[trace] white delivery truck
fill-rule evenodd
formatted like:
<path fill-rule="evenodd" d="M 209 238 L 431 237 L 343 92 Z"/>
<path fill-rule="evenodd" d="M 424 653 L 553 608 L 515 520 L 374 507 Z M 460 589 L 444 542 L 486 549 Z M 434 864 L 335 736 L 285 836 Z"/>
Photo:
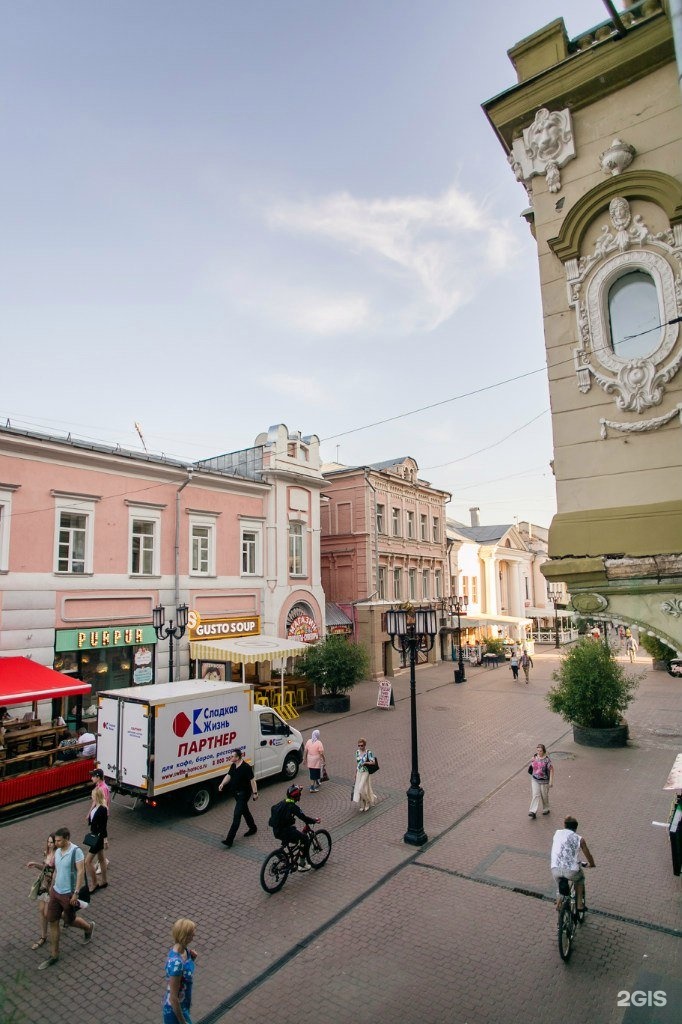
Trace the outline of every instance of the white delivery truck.
<path fill-rule="evenodd" d="M 292 779 L 297 775 L 303 752 L 303 737 L 272 709 L 254 703 L 253 689 L 246 685 L 193 679 L 165 684 L 147 685 L 101 692 L 98 696 L 98 729 L 97 762 L 112 790 L 133 795 L 152 804 L 167 795 L 184 799 L 192 812 L 198 814 L 205 812 L 217 794 L 217 786 L 229 767 L 231 749 L 240 748 L 254 769 L 256 780 L 281 773 L 285 779 Z"/>

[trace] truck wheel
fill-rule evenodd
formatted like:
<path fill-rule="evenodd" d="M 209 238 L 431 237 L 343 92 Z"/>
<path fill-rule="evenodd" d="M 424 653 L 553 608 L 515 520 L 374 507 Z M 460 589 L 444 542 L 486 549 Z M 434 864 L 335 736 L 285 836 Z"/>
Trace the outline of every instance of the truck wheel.
<path fill-rule="evenodd" d="M 188 808 L 193 814 L 197 815 L 205 813 L 209 808 L 213 800 L 213 790 L 206 784 L 198 784 L 191 788 L 188 794 L 187 799 Z"/>
<path fill-rule="evenodd" d="M 288 755 L 285 759 L 282 770 L 282 775 L 285 780 L 292 780 L 297 776 L 299 768 L 299 761 L 297 756 L 293 753 Z"/>

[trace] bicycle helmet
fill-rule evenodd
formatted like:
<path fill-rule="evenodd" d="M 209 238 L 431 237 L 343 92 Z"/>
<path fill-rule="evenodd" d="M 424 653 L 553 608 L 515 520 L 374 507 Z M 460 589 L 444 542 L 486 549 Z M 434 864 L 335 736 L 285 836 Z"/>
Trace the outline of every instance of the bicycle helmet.
<path fill-rule="evenodd" d="M 286 794 L 288 798 L 298 802 L 302 794 L 301 788 L 297 784 L 293 784 L 288 787 Z"/>

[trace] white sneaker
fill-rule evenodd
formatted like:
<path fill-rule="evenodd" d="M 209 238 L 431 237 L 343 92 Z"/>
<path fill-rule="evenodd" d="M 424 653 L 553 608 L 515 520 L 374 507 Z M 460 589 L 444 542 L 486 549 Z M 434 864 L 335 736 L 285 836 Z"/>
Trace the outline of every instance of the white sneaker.
<path fill-rule="evenodd" d="M 311 870 L 311 865 L 305 862 L 300 864 L 299 865 L 297 869 L 298 872 L 306 872 L 310 870 Z"/>

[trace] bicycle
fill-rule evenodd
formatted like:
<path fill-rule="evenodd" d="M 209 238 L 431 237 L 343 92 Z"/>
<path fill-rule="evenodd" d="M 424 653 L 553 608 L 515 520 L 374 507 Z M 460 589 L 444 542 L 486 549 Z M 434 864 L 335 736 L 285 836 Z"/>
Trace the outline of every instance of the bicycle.
<path fill-rule="evenodd" d="M 284 885 L 290 873 L 296 872 L 302 855 L 300 843 L 291 844 L 287 842 L 268 855 L 262 866 L 260 874 L 260 882 L 263 889 L 269 894 L 273 894 L 279 891 Z M 302 830 L 308 839 L 307 849 L 305 853 L 305 858 L 313 869 L 317 870 L 325 864 L 331 853 L 332 841 L 330 833 L 323 829 L 313 830 L 307 823 Z"/>
<path fill-rule="evenodd" d="M 562 960 L 567 961 L 571 955 L 573 940 L 577 930 L 578 923 L 583 924 L 585 917 L 585 892 L 583 888 L 583 908 L 578 909 L 576 902 L 575 883 L 561 876 L 558 880 L 560 903 L 558 907 L 558 924 L 557 929 L 559 950 Z M 581 866 L 586 867 L 586 862 Z"/>

